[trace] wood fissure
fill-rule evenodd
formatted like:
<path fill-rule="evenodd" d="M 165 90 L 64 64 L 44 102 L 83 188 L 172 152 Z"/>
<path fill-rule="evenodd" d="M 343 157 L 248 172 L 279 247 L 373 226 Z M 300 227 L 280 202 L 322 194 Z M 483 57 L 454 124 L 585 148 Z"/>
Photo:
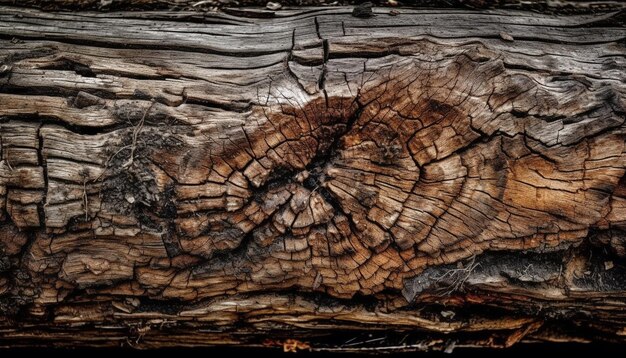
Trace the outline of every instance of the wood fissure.
<path fill-rule="evenodd" d="M 270 18 L 188 12 L 52 13 L 0 5 L 0 345 L 126 345 L 152 347 L 173 345 L 258 344 L 271 337 L 307 339 L 313 349 L 366 349 L 383 341 L 391 350 L 447 348 L 452 340 L 480 346 L 508 346 L 524 340 L 599 339 L 622 342 L 626 331 L 626 34 L 620 12 L 589 15 L 555 16 L 503 10 L 469 11 L 397 9 L 393 17 L 376 7 L 372 17 L 354 18 L 350 7 L 287 9 Z M 366 331 L 382 335 L 378 341 L 340 339 Z"/>

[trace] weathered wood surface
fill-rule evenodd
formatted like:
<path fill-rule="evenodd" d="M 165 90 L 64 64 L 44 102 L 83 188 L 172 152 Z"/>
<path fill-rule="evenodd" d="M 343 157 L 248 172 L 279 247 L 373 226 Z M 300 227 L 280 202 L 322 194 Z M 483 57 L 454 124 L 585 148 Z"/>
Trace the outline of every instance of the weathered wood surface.
<path fill-rule="evenodd" d="M 231 344 L 278 344 L 288 337 L 310 342 L 314 349 L 419 349 L 456 344 L 507 346 L 522 340 L 623 341 L 626 334 L 626 123 L 626 33 L 620 12 L 559 17 L 522 12 L 399 9 L 399 16 L 388 16 L 388 9 L 375 9 L 375 18 L 352 18 L 350 8 L 308 8 L 277 11 L 272 19 L 197 12 L 50 13 L 0 6 L 0 345 L 135 345 L 144 346 Z M 357 338 L 369 331 L 375 338 Z"/>
<path fill-rule="evenodd" d="M 283 7 L 296 6 L 322 6 L 326 7 L 347 6 L 366 3 L 362 0 L 286 0 L 274 1 L 271 6 L 267 6 L 268 1 L 258 0 L 116 0 L 0 0 L 0 4 L 7 5 L 29 6 L 49 10 L 97 10 L 101 11 L 122 10 L 142 10 L 167 9 L 176 11 L 183 10 L 202 11 L 220 9 L 226 11 L 231 10 L 235 12 L 240 11 L 244 7 L 255 7 L 252 9 L 243 9 L 248 13 L 252 12 L 266 16 Z M 626 4 L 619 0 L 471 0 L 423 0 L 395 1 L 379 0 L 370 2 L 382 7 L 390 7 L 405 6 L 442 9 L 446 8 L 487 9 L 525 10 L 545 12 L 572 13 L 584 13 L 625 9 Z"/>

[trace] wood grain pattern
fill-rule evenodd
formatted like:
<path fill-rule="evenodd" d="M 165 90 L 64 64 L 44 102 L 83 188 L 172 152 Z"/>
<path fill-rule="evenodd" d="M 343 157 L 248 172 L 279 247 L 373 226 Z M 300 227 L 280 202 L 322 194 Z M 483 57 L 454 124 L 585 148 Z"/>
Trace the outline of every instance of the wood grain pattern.
<path fill-rule="evenodd" d="M 194 12 L 52 13 L 0 6 L 0 345 L 40 344 L 131 345 L 149 346 L 262 343 L 263 332 L 304 339 L 338 332 L 389 329 L 409 334 L 417 328 L 427 333 L 408 342 L 386 335 L 386 345 L 417 349 L 449 346 L 445 332 L 470 345 L 508 346 L 522 340 L 623 340 L 625 330 L 626 121 L 626 37 L 620 13 L 555 17 L 523 12 L 401 9 L 397 17 L 375 8 L 375 18 L 352 18 L 350 8 L 279 10 L 272 19 Z M 314 348 L 343 347 L 345 342 L 319 343 Z M 566 327 L 586 327 L 582 334 Z"/>

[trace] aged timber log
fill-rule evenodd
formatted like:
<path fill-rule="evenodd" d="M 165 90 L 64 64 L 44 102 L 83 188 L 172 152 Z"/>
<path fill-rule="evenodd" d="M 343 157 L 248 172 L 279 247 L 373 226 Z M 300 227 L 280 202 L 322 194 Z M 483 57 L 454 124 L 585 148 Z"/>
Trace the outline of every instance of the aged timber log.
<path fill-rule="evenodd" d="M 176 11 L 48 13 L 32 9 L 0 6 L 0 345 L 141 346 L 236 344 L 348 350 L 449 348 L 453 345 L 509 346 L 519 341 L 623 341 L 626 336 L 626 33 L 621 12 L 568 16 L 544 15 L 519 11 L 395 10 L 375 8 L 372 17 L 354 17 L 350 7 L 286 9 L 268 14 L 238 10 L 240 14 Z"/>

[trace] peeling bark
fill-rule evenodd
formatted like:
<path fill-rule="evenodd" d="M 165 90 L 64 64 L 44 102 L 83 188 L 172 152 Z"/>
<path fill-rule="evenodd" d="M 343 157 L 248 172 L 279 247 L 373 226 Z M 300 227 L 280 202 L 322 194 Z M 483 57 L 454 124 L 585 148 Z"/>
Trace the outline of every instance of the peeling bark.
<path fill-rule="evenodd" d="M 240 17 L 227 14 L 187 12 L 52 13 L 0 6 L 0 345 L 189 346 L 220 344 L 279 345 L 294 337 L 319 350 L 443 349 L 452 345 L 509 346 L 520 341 L 623 341 L 626 331 L 626 145 L 626 51 L 622 12 L 559 17 L 511 11 L 400 10 L 396 17 L 377 7 L 373 18 L 353 18 L 350 8 L 279 10 L 273 18 Z M 373 333 L 375 340 L 349 338 Z"/>

